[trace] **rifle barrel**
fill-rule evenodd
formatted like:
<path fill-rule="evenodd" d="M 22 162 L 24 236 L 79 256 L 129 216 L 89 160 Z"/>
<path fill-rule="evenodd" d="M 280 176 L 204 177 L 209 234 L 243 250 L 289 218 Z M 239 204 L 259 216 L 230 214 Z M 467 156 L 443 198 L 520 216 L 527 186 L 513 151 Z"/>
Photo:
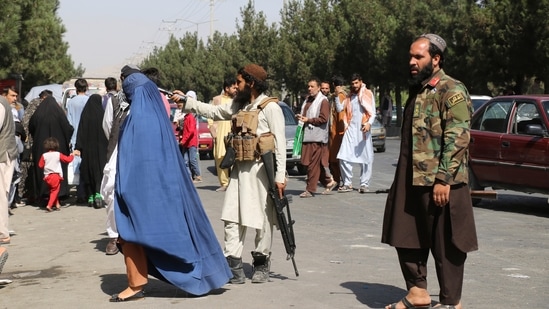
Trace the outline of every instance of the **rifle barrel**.
<path fill-rule="evenodd" d="M 497 192 L 493 190 L 471 190 L 471 198 L 480 199 L 492 199 L 494 200 L 498 198 L 497 196 Z"/>

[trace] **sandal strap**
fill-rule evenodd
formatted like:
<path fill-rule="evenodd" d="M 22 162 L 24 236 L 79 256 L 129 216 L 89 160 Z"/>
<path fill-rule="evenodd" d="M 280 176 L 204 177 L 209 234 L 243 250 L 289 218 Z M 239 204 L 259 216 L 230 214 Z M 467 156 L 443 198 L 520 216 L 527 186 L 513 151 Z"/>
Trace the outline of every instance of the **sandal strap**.
<path fill-rule="evenodd" d="M 402 303 L 404 304 L 405 308 L 416 309 L 427 309 L 431 308 L 429 305 L 425 306 L 417 306 L 413 304 L 405 297 L 404 296 L 401 300 Z M 452 305 L 451 309 L 455 309 Z M 447 308 L 445 307 L 443 306 L 443 308 Z"/>

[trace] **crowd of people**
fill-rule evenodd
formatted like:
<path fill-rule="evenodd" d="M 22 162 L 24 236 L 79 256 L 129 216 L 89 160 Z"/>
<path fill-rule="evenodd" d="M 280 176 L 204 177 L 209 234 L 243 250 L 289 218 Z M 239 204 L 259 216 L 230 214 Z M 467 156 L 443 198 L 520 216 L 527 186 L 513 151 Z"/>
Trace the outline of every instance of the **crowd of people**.
<path fill-rule="evenodd" d="M 268 97 L 267 71 L 258 64 L 249 64 L 239 69 L 236 78 L 224 79 L 222 93 L 209 103 L 200 102 L 193 91 L 175 90 L 168 99 L 159 90 L 158 70 L 124 66 L 121 70 L 121 90 L 113 77 L 105 79 L 106 95 L 88 95 L 86 79 L 75 81 L 76 94 L 63 110 L 47 89 L 25 107 L 19 106 L 15 88 L 6 89 L 0 99 L 0 187 L 6 194 L 0 194 L 0 245 L 10 244 L 9 205 L 16 205 L 23 198 L 44 207 L 48 213 L 61 209 L 61 201 L 69 195 L 67 164 L 78 160 L 80 177 L 76 192 L 76 202 L 107 210 L 106 230 L 110 240 L 105 250 L 108 256 L 123 252 L 129 286 L 109 299 L 113 302 L 143 299 L 149 274 L 195 295 L 202 295 L 227 283 L 242 284 L 248 280 L 243 268 L 243 249 L 248 229 L 255 231 L 251 283 L 269 282 L 274 228 L 278 223 L 265 164 L 273 164 L 275 193 L 283 198 L 286 187 L 286 144 L 284 116 L 277 98 Z M 417 37 L 410 47 L 410 95 L 404 109 L 400 154 L 394 181 L 388 196 L 383 224 L 382 242 L 395 247 L 408 292 L 399 302 L 388 305 L 386 309 L 431 308 L 431 299 L 427 289 L 426 265 L 428 254 L 432 252 L 441 289 L 437 308 L 462 308 L 461 299 L 464 263 L 468 252 L 478 249 L 471 203 L 467 183 L 467 156 L 471 103 L 466 87 L 442 71 L 446 41 L 434 33 Z M 302 164 L 307 167 L 306 187 L 300 198 L 314 197 L 319 183 L 326 188 L 322 193 L 353 191 L 353 163 L 360 166 L 359 193 L 369 192 L 374 157 L 371 130 L 376 114 L 375 97 L 358 74 L 352 74 L 347 92 L 344 79 L 336 76 L 330 82 L 312 78 L 307 83 L 308 93 L 296 117 L 303 125 Z M 202 177 L 197 162 L 197 115 L 210 119 L 210 130 L 215 141 L 214 156 L 219 184 L 218 192 L 226 192 L 221 212 L 224 229 L 223 247 L 218 242 L 194 185 Z M 390 123 L 392 101 L 386 92 L 382 99 L 383 123 Z M 0 273 L 8 257 L 6 247 L 0 247 Z M 178 110 L 171 120 L 169 99 L 178 103 Z M 173 123 L 180 127 L 179 138 L 173 138 Z M 31 150 L 30 158 L 21 161 L 26 147 Z M 175 168 L 166 169 L 164 162 L 174 162 Z M 273 155 L 273 160 L 262 160 Z"/>

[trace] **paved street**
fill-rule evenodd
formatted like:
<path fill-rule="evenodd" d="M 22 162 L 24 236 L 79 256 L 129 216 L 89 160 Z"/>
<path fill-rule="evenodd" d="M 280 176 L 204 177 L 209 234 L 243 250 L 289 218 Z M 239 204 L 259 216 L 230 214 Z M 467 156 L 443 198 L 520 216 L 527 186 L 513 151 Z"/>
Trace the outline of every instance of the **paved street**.
<path fill-rule="evenodd" d="M 147 298 L 138 302 L 111 304 L 107 298 L 127 287 L 123 255 L 107 256 L 103 252 L 108 239 L 104 231 L 105 211 L 81 206 L 65 205 L 60 212 L 47 213 L 33 206 L 26 206 L 15 209 L 10 221 L 11 228 L 17 233 L 7 247 L 10 255 L 0 278 L 14 280 L 10 285 L 0 286 L 0 308 L 160 308 L 164 307 L 205 308 L 380 308 L 403 297 L 406 291 L 400 272 L 395 251 L 392 247 L 379 243 L 386 194 L 334 193 L 326 196 L 320 195 L 307 199 L 301 199 L 297 196 L 305 187 L 303 176 L 292 175 L 289 182 L 287 193 L 293 195 L 292 214 L 296 222 L 295 227 L 297 248 L 295 257 L 300 276 L 295 276 L 291 262 L 287 261 L 280 235 L 276 233 L 272 254 L 271 283 L 261 284 L 227 285 L 204 297 L 194 297 L 151 277 L 146 290 Z M 463 295 L 464 308 L 547 308 L 549 283 L 549 209 L 546 197 L 538 195 L 525 195 L 502 191 L 496 201 L 484 201 L 475 211 L 480 250 L 470 254 L 467 262 Z M 224 194 L 213 191 L 218 187 L 212 160 L 201 160 L 204 182 L 196 185 L 220 243 L 223 239 L 222 223 L 219 219 Z M 392 181 L 399 145 L 399 139 L 387 140 L 387 152 L 376 154 L 371 190 L 388 188 Z M 245 270 L 250 277 L 253 233 L 249 233 L 244 252 Z M 438 298 L 438 286 L 431 258 L 429 266 L 430 292 L 435 302 Z"/>

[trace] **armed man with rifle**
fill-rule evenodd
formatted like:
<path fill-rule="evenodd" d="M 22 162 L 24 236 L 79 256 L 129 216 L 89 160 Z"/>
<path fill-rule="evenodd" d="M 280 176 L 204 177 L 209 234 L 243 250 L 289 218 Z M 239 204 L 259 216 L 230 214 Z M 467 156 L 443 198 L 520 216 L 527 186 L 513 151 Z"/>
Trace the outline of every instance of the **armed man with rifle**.
<path fill-rule="evenodd" d="M 234 157 L 229 150 L 221 164 L 225 164 L 233 159 L 228 165 L 232 165 L 230 179 L 222 209 L 222 219 L 224 223 L 224 253 L 233 274 L 230 284 L 244 284 L 246 278 L 242 265 L 242 256 L 243 246 L 248 228 L 255 229 L 255 247 L 252 253 L 254 271 L 252 277 L 252 283 L 263 283 L 269 281 L 270 261 L 274 223 L 278 225 L 284 233 L 290 233 L 291 237 L 284 238 L 293 242 L 286 248 L 294 248 L 288 253 L 292 258 L 295 244 L 291 227 L 291 218 L 277 219 L 277 213 L 284 213 L 282 209 L 278 212 L 273 197 L 283 199 L 286 182 L 285 176 L 286 154 L 285 125 L 284 117 L 277 98 L 270 98 L 263 93 L 267 90 L 267 73 L 260 65 L 249 64 L 239 70 L 237 76 L 238 93 L 231 103 L 219 105 L 206 104 L 184 96 L 181 91 L 174 91 L 173 100 L 177 102 L 186 101 L 183 111 L 193 112 L 214 120 L 232 120 L 232 130 L 227 139 L 227 146 L 234 148 Z M 272 163 L 273 178 L 269 179 L 261 154 L 267 154 Z M 273 185 L 269 186 L 270 180 L 273 180 Z M 285 224 L 285 228 L 280 226 Z"/>

